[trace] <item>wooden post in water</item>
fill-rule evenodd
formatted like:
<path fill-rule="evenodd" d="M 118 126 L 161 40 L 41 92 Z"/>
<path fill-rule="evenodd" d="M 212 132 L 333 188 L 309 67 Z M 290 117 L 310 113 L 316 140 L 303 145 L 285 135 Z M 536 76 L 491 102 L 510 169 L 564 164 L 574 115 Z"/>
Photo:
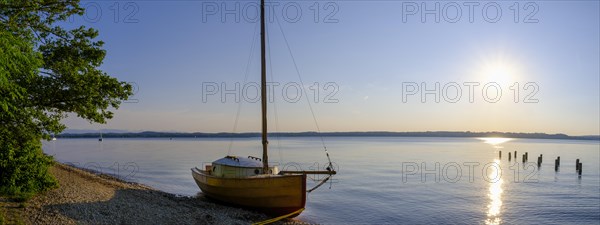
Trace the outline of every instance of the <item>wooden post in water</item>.
<path fill-rule="evenodd" d="M 508 155 L 508 160 L 511 161 L 511 152 L 509 152 Z"/>
<path fill-rule="evenodd" d="M 526 161 L 526 156 L 524 153 L 522 156 L 522 162 L 525 163 Z"/>
<path fill-rule="evenodd" d="M 517 158 L 517 151 L 514 151 L 514 155 L 516 161 Z"/>
<path fill-rule="evenodd" d="M 581 176 L 582 174 L 582 165 L 581 161 L 578 165 L 578 175 Z"/>
<path fill-rule="evenodd" d="M 542 160 L 541 156 L 539 156 L 537 161 L 538 167 L 541 167 Z"/>
<path fill-rule="evenodd" d="M 579 163 L 580 159 L 577 159 L 576 162 L 576 171 L 580 170 L 579 169 Z"/>
<path fill-rule="evenodd" d="M 559 167 L 560 165 L 560 156 L 558 156 L 557 161 Z"/>
<path fill-rule="evenodd" d="M 526 152 L 525 155 L 525 161 L 529 160 L 528 159 L 528 152 Z"/>
<path fill-rule="evenodd" d="M 501 159 L 502 155 L 502 151 L 499 151 L 499 159 Z"/>
<path fill-rule="evenodd" d="M 555 170 L 557 173 L 558 169 L 558 159 L 555 159 Z"/>

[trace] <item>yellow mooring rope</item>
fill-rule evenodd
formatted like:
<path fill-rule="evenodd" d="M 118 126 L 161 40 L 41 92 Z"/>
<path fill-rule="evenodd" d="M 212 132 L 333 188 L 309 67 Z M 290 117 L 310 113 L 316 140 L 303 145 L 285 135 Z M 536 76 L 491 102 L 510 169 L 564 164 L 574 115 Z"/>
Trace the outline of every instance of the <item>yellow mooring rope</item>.
<path fill-rule="evenodd" d="M 281 216 L 267 220 L 255 223 L 252 225 L 263 225 L 273 223 L 278 221 L 289 217 L 293 215 L 301 213 L 304 209 L 305 208 L 302 208 L 294 212 Z"/>

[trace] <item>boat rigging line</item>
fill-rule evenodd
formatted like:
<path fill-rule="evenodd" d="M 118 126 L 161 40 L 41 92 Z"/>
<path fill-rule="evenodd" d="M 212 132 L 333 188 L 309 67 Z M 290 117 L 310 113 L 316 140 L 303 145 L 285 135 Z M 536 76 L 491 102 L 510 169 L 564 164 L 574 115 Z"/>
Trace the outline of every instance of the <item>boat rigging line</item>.
<path fill-rule="evenodd" d="M 308 104 L 314 122 L 322 144 L 328 160 L 328 165 L 327 170 L 332 171 L 336 171 L 330 159 L 330 155 L 329 155 L 324 139 L 322 134 L 321 136 L 321 131 L 311 103 L 307 95 L 304 95 L 305 99 Z M 306 92 L 304 83 L 302 79 L 301 74 L 299 70 L 288 41 L 280 22 L 277 16 L 275 16 L 275 20 L 277 23 L 289 53 L 291 58 L 299 80 L 301 86 L 304 93 L 309 93 Z M 334 174 L 330 174 L 324 181 L 327 181 Z M 321 182 L 317 187 L 323 184 L 325 182 Z"/>
<path fill-rule="evenodd" d="M 250 51 L 245 71 L 244 80 L 244 84 L 246 83 L 248 79 L 248 75 L 250 71 L 250 67 L 256 44 L 256 40 L 258 28 L 258 22 L 255 27 L 254 32 L 252 38 Z M 236 132 L 237 130 L 241 108 L 243 101 L 239 101 L 238 103 L 236 115 L 233 128 L 232 130 L 232 134 Z M 230 139 L 230 141 L 228 145 L 228 154 L 226 155 L 231 155 L 231 152 L 233 143 L 234 135 L 232 135 Z"/>
<path fill-rule="evenodd" d="M 269 70 L 270 72 L 268 78 L 270 79 L 271 83 L 274 83 L 274 76 L 272 64 L 272 57 L 270 45 L 271 38 L 270 37 L 270 32 L 266 32 L 266 36 L 267 42 L 266 40 L 267 49 L 268 55 L 267 53 L 268 59 Z M 273 99 L 273 108 L 272 106 L 275 123 L 275 131 L 279 133 L 279 124 L 277 106 L 277 102 L 275 99 L 276 96 L 274 94 Z M 283 158 L 282 156 L 280 135 L 276 135 L 275 137 L 276 139 L 278 152 L 279 160 L 279 164 L 283 163 Z M 268 26 L 264 26 L 267 31 L 269 30 Z"/>
<path fill-rule="evenodd" d="M 332 163 L 324 138 L 321 134 L 321 130 L 312 105 L 307 95 L 303 95 L 309 107 L 311 114 L 314 123 L 323 148 L 327 158 L 327 165 L 326 170 L 334 172 L 334 173 L 329 173 L 321 182 L 311 189 L 307 190 L 307 194 L 318 188 L 330 180 L 333 175 L 335 174 L 335 168 Z M 289 54 L 294 66 L 295 71 L 301 86 L 304 93 L 307 93 L 303 80 L 293 53 L 282 26 L 279 18 L 275 15 L 275 20 L 285 43 Z M 247 82 L 250 71 L 256 43 L 258 29 L 260 24 L 257 23 L 254 30 L 250 52 L 245 70 L 244 83 Z M 265 35 L 268 40 L 265 44 L 267 48 L 270 74 L 269 78 L 271 82 L 274 82 L 273 74 L 271 50 L 270 45 L 271 39 L 270 41 L 269 35 Z M 238 104 L 232 133 L 236 132 L 238 127 L 240 114 L 243 101 L 239 101 Z M 279 132 L 279 125 L 276 101 L 274 101 L 273 106 L 275 121 L 275 128 L 276 132 Z M 277 138 L 280 162 L 283 162 L 280 144 L 279 135 L 276 135 Z M 228 155 L 231 155 L 234 136 L 231 137 L 228 147 Z M 267 26 L 263 27 L 266 31 Z"/>

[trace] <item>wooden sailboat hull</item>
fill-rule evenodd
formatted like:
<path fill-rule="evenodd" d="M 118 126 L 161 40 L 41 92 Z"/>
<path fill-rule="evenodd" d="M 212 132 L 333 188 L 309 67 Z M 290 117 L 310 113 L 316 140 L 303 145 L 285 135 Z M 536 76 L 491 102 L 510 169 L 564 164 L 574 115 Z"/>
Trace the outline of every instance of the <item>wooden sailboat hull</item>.
<path fill-rule="evenodd" d="M 305 207 L 306 195 L 306 175 L 273 175 L 238 178 L 227 178 L 212 176 L 209 172 L 196 168 L 192 168 L 192 175 L 195 181 L 204 194 L 210 198 L 222 202 L 241 207 L 256 210 L 272 216 L 277 216 L 289 214 L 297 211 Z M 290 216 L 292 217 L 297 216 L 298 214 Z"/>

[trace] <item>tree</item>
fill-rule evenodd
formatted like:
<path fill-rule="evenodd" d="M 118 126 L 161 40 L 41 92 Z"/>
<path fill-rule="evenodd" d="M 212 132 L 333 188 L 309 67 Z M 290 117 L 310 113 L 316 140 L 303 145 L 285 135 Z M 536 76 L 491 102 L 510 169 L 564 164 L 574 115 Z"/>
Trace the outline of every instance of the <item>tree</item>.
<path fill-rule="evenodd" d="M 52 188 L 56 183 L 48 173 L 48 168 L 53 162 L 52 158 L 43 154 L 41 147 L 41 139 L 50 139 L 50 134 L 61 133 L 66 127 L 61 122 L 70 112 L 91 122 L 104 123 L 113 116 L 112 109 L 118 109 L 119 105 L 132 94 L 133 87 L 110 76 L 98 68 L 102 63 L 106 53 L 102 48 L 103 41 L 94 41 L 98 34 L 96 30 L 84 27 L 68 30 L 60 26 L 60 22 L 73 15 L 82 15 L 84 11 L 79 5 L 79 0 L 0 0 L 0 45 L 0 193 L 9 194 L 32 194 Z"/>

